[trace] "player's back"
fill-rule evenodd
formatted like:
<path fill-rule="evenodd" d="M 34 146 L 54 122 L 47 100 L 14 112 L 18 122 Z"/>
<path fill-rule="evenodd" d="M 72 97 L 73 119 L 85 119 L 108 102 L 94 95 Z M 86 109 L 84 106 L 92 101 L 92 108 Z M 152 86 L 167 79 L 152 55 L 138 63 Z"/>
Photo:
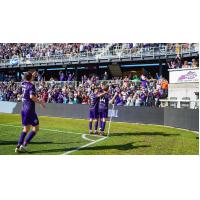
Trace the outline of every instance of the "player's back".
<path fill-rule="evenodd" d="M 108 110 L 109 98 L 109 94 L 108 93 L 104 94 L 104 95 L 100 97 L 99 104 L 99 112 L 103 112 L 107 110 Z"/>
<path fill-rule="evenodd" d="M 90 102 L 89 106 L 90 110 L 96 110 L 94 111 L 98 110 L 99 100 L 99 99 L 97 95 L 98 94 L 92 93 L 90 96 Z"/>
<path fill-rule="evenodd" d="M 30 95 L 35 95 L 35 86 L 31 83 L 26 81 L 21 84 L 22 88 L 22 110 L 27 111 L 35 111 L 35 102 L 31 100 Z"/>

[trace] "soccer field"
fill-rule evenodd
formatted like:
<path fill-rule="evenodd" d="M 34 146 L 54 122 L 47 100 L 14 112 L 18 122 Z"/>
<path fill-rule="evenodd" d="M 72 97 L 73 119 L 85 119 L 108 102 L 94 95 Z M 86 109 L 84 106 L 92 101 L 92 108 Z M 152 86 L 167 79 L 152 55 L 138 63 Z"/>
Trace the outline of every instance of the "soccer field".
<path fill-rule="evenodd" d="M 190 131 L 160 126 L 123 123 L 112 122 L 111 127 L 111 132 L 110 137 L 99 136 L 95 136 L 87 134 L 88 128 L 88 121 L 86 120 L 47 117 L 39 117 L 40 123 L 40 130 L 29 146 L 28 153 L 21 153 L 18 155 L 44 155 L 42 154 L 51 155 L 57 155 L 61 154 L 68 155 L 73 155 L 77 154 L 82 155 L 139 155 L 195 155 L 199 154 L 199 139 L 197 133 Z M 14 151 L 19 135 L 22 132 L 20 115 L 6 114 L 0 114 L 0 155 L 17 155 Z"/>

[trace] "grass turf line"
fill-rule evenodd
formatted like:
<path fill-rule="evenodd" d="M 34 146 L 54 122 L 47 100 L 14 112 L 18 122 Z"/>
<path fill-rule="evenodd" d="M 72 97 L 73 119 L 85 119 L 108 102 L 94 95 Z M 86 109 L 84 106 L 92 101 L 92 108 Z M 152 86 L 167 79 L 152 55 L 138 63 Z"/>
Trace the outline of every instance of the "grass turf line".
<path fill-rule="evenodd" d="M 133 124 L 127 123 L 118 123 L 112 122 L 111 127 L 111 134 L 109 139 L 103 140 L 92 145 L 78 150 L 71 154 L 86 155 L 158 155 L 199 155 L 199 142 L 197 134 L 191 131 L 183 130 L 161 126 Z M 88 144 L 90 142 L 83 139 L 80 134 L 67 133 L 67 132 L 84 133 L 88 132 L 88 121 L 84 120 L 60 118 L 44 117 L 39 117 L 41 129 L 55 129 L 64 132 L 54 132 L 46 130 L 40 130 L 37 136 L 33 140 L 29 146 L 29 151 L 28 155 L 51 155 L 62 154 L 65 152 L 70 151 L 84 145 Z M 16 127 L 12 127 L 0 126 L 0 155 L 10 155 L 15 154 L 14 151 L 21 129 Z M 7 124 L 21 126 L 21 120 L 20 115 L 6 114 L 0 114 L 0 124 Z M 86 136 L 94 140 L 100 139 L 99 138 L 92 136 Z"/>

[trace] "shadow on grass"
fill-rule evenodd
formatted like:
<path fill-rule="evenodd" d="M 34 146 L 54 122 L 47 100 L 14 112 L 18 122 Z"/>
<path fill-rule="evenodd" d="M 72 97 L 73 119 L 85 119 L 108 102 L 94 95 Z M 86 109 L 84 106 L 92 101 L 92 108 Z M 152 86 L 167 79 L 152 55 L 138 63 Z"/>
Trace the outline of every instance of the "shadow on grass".
<path fill-rule="evenodd" d="M 168 136 L 166 137 L 171 136 L 178 136 L 181 134 L 170 134 L 162 132 L 129 132 L 125 133 L 111 133 L 111 136 Z"/>
<path fill-rule="evenodd" d="M 64 148 L 50 149 L 39 150 L 27 152 L 27 154 L 33 154 L 48 153 L 58 153 L 58 152 L 62 153 L 76 149 L 78 147 L 73 147 L 71 148 Z"/>
<path fill-rule="evenodd" d="M 129 142 L 131 143 L 128 143 L 120 145 L 113 145 L 105 146 L 107 145 L 102 146 L 86 147 L 82 149 L 81 149 L 78 151 L 85 150 L 100 150 L 98 151 L 105 150 L 110 150 L 114 149 L 119 150 L 128 150 L 142 148 L 152 147 L 149 145 L 133 145 L 133 142 Z M 62 152 L 60 153 L 65 152 L 73 150 L 79 147 L 75 147 L 71 148 L 65 148 L 53 149 L 49 149 L 36 151 L 32 151 L 27 154 L 43 153 L 49 153 L 47 152 L 51 153 L 55 152 L 55 153 L 60 152 Z"/>
<path fill-rule="evenodd" d="M 65 143 L 67 142 L 60 143 L 56 142 L 58 143 L 55 142 L 45 141 L 32 141 L 31 144 L 42 144 L 40 145 L 45 144 L 65 144 L 74 143 L 78 143 L 76 142 L 71 142 Z M 0 139 L 0 145 L 17 145 L 17 141 L 1 141 Z"/>
<path fill-rule="evenodd" d="M 128 143 L 120 145 L 115 145 L 105 146 L 107 145 L 102 146 L 88 147 L 87 147 L 81 150 L 109 150 L 113 149 L 120 150 L 126 150 L 124 151 L 134 149 L 143 148 L 152 147 L 149 145 L 134 145 L 133 142 L 129 142 L 131 143 Z"/>

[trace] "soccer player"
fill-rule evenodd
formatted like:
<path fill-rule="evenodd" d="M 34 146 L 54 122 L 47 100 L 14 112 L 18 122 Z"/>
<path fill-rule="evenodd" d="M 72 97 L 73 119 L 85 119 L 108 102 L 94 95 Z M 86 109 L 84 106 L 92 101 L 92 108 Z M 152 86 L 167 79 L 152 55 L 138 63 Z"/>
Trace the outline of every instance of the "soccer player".
<path fill-rule="evenodd" d="M 23 130 L 20 136 L 17 146 L 15 150 L 16 154 L 18 152 L 26 152 L 27 150 L 27 146 L 39 130 L 39 121 L 37 115 L 35 111 L 35 103 L 39 103 L 44 109 L 45 107 L 43 101 L 39 100 L 36 96 L 35 86 L 31 83 L 34 79 L 36 75 L 36 72 L 30 73 L 32 72 L 27 72 L 24 76 L 25 81 L 22 84 L 22 107 L 21 114 L 22 120 Z M 30 131 L 31 125 L 32 127 L 32 131 Z"/>
<path fill-rule="evenodd" d="M 100 127 L 100 135 L 104 135 L 105 125 L 106 127 L 106 121 L 108 117 L 108 107 L 109 103 L 112 104 L 113 104 L 114 101 L 117 95 L 117 93 L 115 93 L 115 94 L 111 100 L 109 102 L 110 95 L 108 94 L 109 86 L 105 85 L 102 85 L 103 93 L 102 93 L 98 96 L 100 97 L 99 101 L 99 105 L 98 109 L 99 109 Z"/>
<path fill-rule="evenodd" d="M 89 134 L 93 133 L 92 132 L 92 127 L 93 119 L 95 123 L 94 126 L 94 134 L 97 134 L 98 122 L 98 109 L 99 103 L 98 88 L 94 88 L 90 96 L 89 97 Z"/>

